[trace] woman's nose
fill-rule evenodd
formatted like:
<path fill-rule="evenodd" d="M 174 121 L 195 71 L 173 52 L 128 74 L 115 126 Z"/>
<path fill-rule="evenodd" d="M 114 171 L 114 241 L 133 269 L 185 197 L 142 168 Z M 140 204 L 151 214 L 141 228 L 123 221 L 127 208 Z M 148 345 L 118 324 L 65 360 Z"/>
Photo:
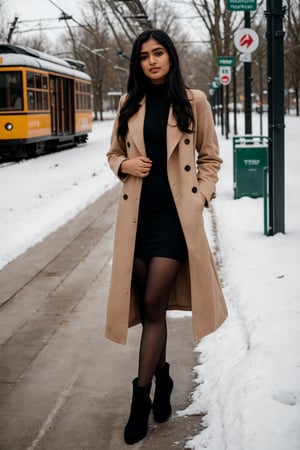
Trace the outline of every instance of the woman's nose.
<path fill-rule="evenodd" d="M 155 62 L 155 58 L 152 54 L 151 56 L 150 54 L 149 59 L 150 64 L 154 64 Z"/>

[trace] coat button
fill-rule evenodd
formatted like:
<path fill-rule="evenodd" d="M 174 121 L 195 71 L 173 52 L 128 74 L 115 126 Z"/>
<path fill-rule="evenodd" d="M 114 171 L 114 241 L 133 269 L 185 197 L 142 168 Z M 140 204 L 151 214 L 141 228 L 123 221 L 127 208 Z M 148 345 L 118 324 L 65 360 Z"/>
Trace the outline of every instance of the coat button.
<path fill-rule="evenodd" d="M 191 170 L 191 166 L 190 165 L 186 165 L 184 168 L 186 172 L 187 170 L 187 172 Z"/>
<path fill-rule="evenodd" d="M 193 194 L 194 193 L 197 193 L 197 189 L 198 191 L 197 187 L 194 186 L 192 189 Z"/>
<path fill-rule="evenodd" d="M 190 139 L 186 138 L 184 141 L 185 144 L 188 145 L 190 144 Z"/>
<path fill-rule="evenodd" d="M 131 142 L 127 142 L 127 147 L 129 148 L 131 144 L 129 143 Z"/>
<path fill-rule="evenodd" d="M 126 194 L 124 194 L 123 197 L 124 200 L 127 200 L 128 199 L 128 195 Z"/>

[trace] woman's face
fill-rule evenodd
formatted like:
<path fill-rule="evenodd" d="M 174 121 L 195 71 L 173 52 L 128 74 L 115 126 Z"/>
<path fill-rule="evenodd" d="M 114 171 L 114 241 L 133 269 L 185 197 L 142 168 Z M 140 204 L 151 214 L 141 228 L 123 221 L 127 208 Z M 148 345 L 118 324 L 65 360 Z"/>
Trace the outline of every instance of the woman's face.
<path fill-rule="evenodd" d="M 170 60 L 169 55 L 166 49 L 159 42 L 152 38 L 142 44 L 140 52 L 140 62 L 142 70 L 145 76 L 150 79 L 153 84 L 160 84 L 164 82 L 170 69 Z"/>

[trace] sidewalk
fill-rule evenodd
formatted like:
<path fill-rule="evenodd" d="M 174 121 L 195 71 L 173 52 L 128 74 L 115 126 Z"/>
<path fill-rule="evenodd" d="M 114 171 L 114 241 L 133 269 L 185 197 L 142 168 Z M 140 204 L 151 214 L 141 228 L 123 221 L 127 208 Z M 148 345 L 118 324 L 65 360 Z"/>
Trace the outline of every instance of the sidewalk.
<path fill-rule="evenodd" d="M 107 294 L 111 262 L 113 231 L 119 186 L 109 191 L 65 225 L 29 250 L 0 271 L 0 394 L 0 450 L 31 450 L 35 449 L 52 450 L 116 450 L 128 448 L 123 442 L 123 427 L 128 415 L 131 397 L 131 381 L 136 375 L 138 346 L 140 327 L 136 327 L 130 331 L 128 345 L 124 347 L 110 342 L 103 337 Z M 168 423 L 157 426 L 151 417 L 148 437 L 133 447 L 152 450 L 183 449 L 186 440 L 200 432 L 200 416 L 176 417 L 176 411 L 185 409 L 190 404 L 190 394 L 194 387 L 192 368 L 197 364 L 197 356 L 193 351 L 192 329 L 189 317 L 169 320 L 169 359 L 175 384 L 173 399 L 173 416 Z"/>

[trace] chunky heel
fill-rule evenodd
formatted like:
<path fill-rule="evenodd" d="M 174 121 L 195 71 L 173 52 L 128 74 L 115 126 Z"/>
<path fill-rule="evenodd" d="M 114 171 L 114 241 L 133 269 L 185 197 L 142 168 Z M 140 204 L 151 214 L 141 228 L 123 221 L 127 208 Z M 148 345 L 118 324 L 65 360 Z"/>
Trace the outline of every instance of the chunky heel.
<path fill-rule="evenodd" d="M 174 384 L 172 379 L 169 375 L 169 365 L 167 362 L 165 367 L 161 369 L 157 369 L 155 372 L 156 382 L 155 392 L 154 397 L 152 409 L 153 409 L 153 415 L 156 422 L 161 423 L 165 422 L 171 415 L 172 409 L 170 399 Z"/>
<path fill-rule="evenodd" d="M 131 445 L 143 439 L 147 435 L 148 427 L 148 421 L 152 406 L 152 403 L 150 397 L 151 383 L 149 386 L 145 386 L 141 387 L 137 385 L 137 378 L 133 380 L 133 391 L 131 407 L 129 418 L 124 430 L 124 439 L 127 445 Z"/>

